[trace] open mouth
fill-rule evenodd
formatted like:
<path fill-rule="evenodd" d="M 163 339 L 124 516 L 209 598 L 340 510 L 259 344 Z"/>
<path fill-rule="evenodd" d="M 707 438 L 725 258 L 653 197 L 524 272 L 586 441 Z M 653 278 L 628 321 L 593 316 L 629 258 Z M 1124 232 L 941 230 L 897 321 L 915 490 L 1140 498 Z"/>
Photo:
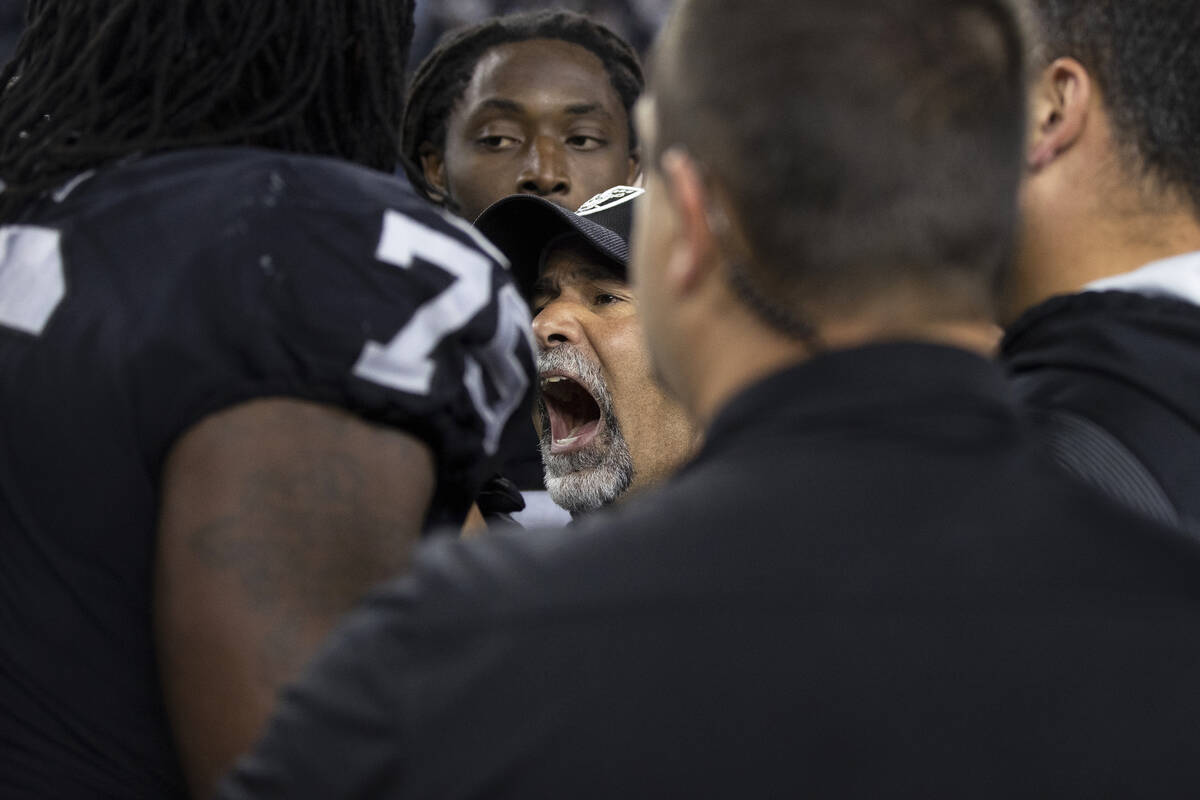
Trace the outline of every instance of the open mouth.
<path fill-rule="evenodd" d="M 584 448 L 594 440 L 601 430 L 601 410 L 593 395 L 581 384 L 568 376 L 559 374 L 550 374 L 542 376 L 541 391 L 550 425 L 550 452 L 555 454 L 570 452 Z"/>

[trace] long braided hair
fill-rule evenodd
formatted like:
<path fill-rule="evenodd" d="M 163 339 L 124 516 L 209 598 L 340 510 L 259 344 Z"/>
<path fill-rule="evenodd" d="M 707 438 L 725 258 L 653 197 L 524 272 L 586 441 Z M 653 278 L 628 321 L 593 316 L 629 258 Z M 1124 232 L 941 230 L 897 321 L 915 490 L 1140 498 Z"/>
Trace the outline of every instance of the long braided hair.
<path fill-rule="evenodd" d="M 206 146 L 244 145 L 339 157 L 391 172 L 399 155 L 398 133 L 403 116 L 404 74 L 413 27 L 412 0 L 29 0 L 26 32 L 0 78 L 0 219 L 10 219 L 35 197 L 70 180 L 76 174 L 133 153 Z"/>

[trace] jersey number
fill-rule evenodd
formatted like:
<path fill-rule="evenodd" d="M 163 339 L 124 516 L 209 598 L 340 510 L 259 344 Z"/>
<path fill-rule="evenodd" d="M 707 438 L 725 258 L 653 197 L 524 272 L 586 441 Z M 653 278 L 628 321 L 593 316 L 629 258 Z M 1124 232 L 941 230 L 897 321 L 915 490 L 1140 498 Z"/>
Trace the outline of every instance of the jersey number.
<path fill-rule="evenodd" d="M 489 303 L 493 263 L 481 253 L 454 238 L 423 225 L 402 214 L 388 210 L 376 256 L 381 261 L 408 270 L 416 257 L 446 271 L 456 278 L 449 287 L 418 309 L 407 325 L 387 343 L 367 342 L 353 371 L 358 377 L 412 394 L 428 395 L 436 365 L 432 355 L 439 343 L 468 324 Z M 505 424 L 519 405 L 529 382 L 518 355 L 516 344 L 531 336 L 529 315 L 524 302 L 511 284 L 498 293 L 498 318 L 495 336 L 474 355 L 467 355 L 463 379 L 473 404 L 485 424 L 484 448 L 488 454 L 495 454 Z M 496 398 L 489 401 L 484 381 L 485 371 L 495 389 Z"/>
<path fill-rule="evenodd" d="M 387 345 L 368 341 L 353 371 L 360 377 L 410 393 L 426 395 L 430 389 L 435 367 L 432 352 L 445 337 L 465 326 L 490 300 L 492 264 L 485 256 L 453 238 L 422 225 L 401 214 L 388 211 L 376 257 L 383 262 L 409 269 L 415 256 L 442 268 L 456 277 L 449 288 L 421 307 L 409 322 Z M 59 231 L 34 226 L 0 226 L 0 325 L 39 336 L 66 294 Z M 478 352 L 479 358 L 467 356 L 463 380 L 474 405 L 485 424 L 484 447 L 490 455 L 496 451 L 504 425 L 519 405 L 529 382 L 515 348 L 522 337 L 530 337 L 530 324 L 525 304 L 511 285 L 498 293 L 499 313 L 495 336 Z M 484 381 L 485 370 L 495 389 L 495 399 L 489 401 Z"/>
<path fill-rule="evenodd" d="M 60 235 L 58 231 L 34 226 L 0 226 L 0 325 L 35 335 L 40 335 L 65 294 L 65 281 L 60 249 Z"/>

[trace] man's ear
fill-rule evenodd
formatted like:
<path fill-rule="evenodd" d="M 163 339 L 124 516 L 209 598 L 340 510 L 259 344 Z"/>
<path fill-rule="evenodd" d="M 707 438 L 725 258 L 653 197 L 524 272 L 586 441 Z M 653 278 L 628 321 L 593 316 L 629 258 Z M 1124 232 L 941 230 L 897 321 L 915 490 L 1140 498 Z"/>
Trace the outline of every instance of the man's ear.
<path fill-rule="evenodd" d="M 431 199 L 438 203 L 444 203 L 449 196 L 446 184 L 444 155 L 440 149 L 436 147 L 430 142 L 425 142 L 420 145 L 418 152 L 422 171 L 426 182 L 434 194 Z"/>
<path fill-rule="evenodd" d="M 1046 67 L 1037 81 L 1032 92 L 1030 112 L 1030 136 L 1027 148 L 1027 167 L 1034 172 L 1042 170 L 1077 143 L 1087 127 L 1093 85 L 1087 70 L 1073 58 L 1059 58 Z"/>
<path fill-rule="evenodd" d="M 670 259 L 665 272 L 667 280 L 678 292 L 687 293 L 698 284 L 715 263 L 719 251 L 712 227 L 709 211 L 712 198 L 700 167 L 688 153 L 674 148 L 664 153 L 661 160 L 662 174 L 677 225 L 675 233 L 680 246 L 677 250 L 678 257 Z"/>
<path fill-rule="evenodd" d="M 637 186 L 641 185 L 641 159 L 640 148 L 636 147 L 631 150 L 628 160 L 628 165 L 626 185 Z"/>

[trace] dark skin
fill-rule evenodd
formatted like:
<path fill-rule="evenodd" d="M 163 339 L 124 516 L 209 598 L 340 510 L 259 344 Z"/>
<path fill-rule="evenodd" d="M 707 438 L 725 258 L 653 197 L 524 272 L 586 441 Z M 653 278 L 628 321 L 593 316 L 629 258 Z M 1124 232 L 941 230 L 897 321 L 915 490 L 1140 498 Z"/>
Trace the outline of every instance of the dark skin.
<path fill-rule="evenodd" d="M 470 82 L 448 120 L 444 149 L 427 142 L 420 150 L 425 179 L 440 193 L 454 202 L 463 217 L 472 221 L 493 202 L 511 194 L 535 194 L 573 210 L 606 188 L 635 181 L 639 170 L 638 154 L 631 149 L 628 115 L 599 57 L 581 46 L 557 40 L 537 39 L 495 46 L 479 60 Z"/>
<path fill-rule="evenodd" d="M 243 404 L 203 419 L 176 442 L 164 469 L 155 584 L 155 624 L 165 697 L 186 777 L 195 797 L 210 797 L 218 779 L 259 737 L 281 686 L 295 677 L 336 622 L 371 586 L 404 570 L 418 538 L 433 490 L 434 461 L 428 447 L 405 433 L 372 425 L 333 408 L 287 399 L 264 399 Z"/>

